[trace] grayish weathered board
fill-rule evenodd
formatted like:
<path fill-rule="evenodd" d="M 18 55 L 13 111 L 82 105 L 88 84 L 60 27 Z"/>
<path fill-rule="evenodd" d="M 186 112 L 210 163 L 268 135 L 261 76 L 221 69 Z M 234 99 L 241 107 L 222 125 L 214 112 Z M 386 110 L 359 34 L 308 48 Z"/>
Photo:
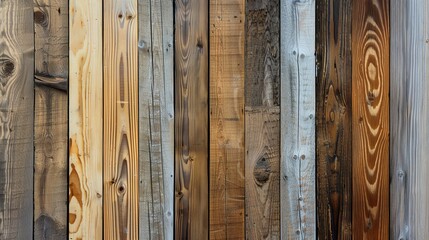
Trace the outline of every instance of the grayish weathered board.
<path fill-rule="evenodd" d="M 33 0 L 1 0 L 0 5 L 0 239 L 4 240 L 11 239 L 32 239 L 33 227 L 33 135 L 34 103 L 34 46 L 33 15 Z"/>
<path fill-rule="evenodd" d="M 281 37 L 280 42 L 281 56 L 281 138 L 281 233 L 284 239 L 316 239 L 315 212 L 315 110 L 315 0 L 304 1 L 282 0 L 280 9 L 281 17 Z"/>
<path fill-rule="evenodd" d="M 429 235 L 429 191 L 427 187 L 429 166 L 427 159 L 429 155 L 429 128 L 427 124 L 429 120 L 429 72 L 428 68 L 429 62 L 429 2 L 424 0 L 407 1 L 397 0 L 392 0 L 390 9 L 391 13 L 391 59 L 390 112 L 391 125 L 390 146 L 391 165 L 390 170 L 391 185 L 390 190 L 390 235 L 391 239 L 426 239 Z"/>
<path fill-rule="evenodd" d="M 174 93 L 173 82 L 173 0 L 139 0 L 139 110 L 139 163 L 139 191 L 139 233 L 140 239 L 173 239 L 174 208 L 174 108 L 173 97 Z"/>

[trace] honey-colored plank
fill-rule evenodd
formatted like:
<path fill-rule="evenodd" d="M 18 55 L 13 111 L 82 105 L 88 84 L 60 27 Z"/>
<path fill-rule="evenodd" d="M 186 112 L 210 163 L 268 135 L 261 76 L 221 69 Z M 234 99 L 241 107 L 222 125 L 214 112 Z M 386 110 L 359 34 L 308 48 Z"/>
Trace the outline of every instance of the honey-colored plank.
<path fill-rule="evenodd" d="M 35 158 L 34 185 L 34 239 L 63 239 L 67 237 L 67 202 L 68 130 L 68 104 L 67 89 L 68 67 L 68 1 L 62 0 L 51 1 L 43 0 L 35 0 L 34 5 L 35 45 L 35 112 L 34 135 Z M 59 90 L 54 87 L 63 84 L 66 88 Z"/>
<path fill-rule="evenodd" d="M 352 1 L 352 87 L 353 91 L 352 98 L 352 150 L 353 168 L 352 173 L 353 177 L 352 186 L 352 219 L 353 239 L 388 239 L 389 229 L 389 47 L 390 37 L 389 0 L 363 0 L 361 1 Z"/>
<path fill-rule="evenodd" d="M 104 68 L 103 107 L 104 111 L 103 120 L 103 143 L 104 152 L 103 156 L 104 192 L 103 207 L 104 239 L 138 239 L 138 208 L 139 204 L 138 159 L 138 63 L 138 37 L 137 0 L 105 0 L 104 5 L 104 21 L 103 58 Z"/>
<path fill-rule="evenodd" d="M 280 152 L 281 158 L 280 166 L 281 170 L 280 181 L 281 201 L 281 234 L 284 239 L 316 239 L 316 199 L 315 138 L 315 33 L 315 0 L 303 1 L 281 0 L 280 15 L 281 21 L 280 25 L 281 73 L 281 92 L 280 96 L 281 108 L 280 112 L 281 126 L 281 148 Z"/>
<path fill-rule="evenodd" d="M 177 0 L 175 4 L 175 103 L 175 239 L 189 239 L 202 240 L 208 238 L 208 110 L 208 9 L 208 0 Z"/>
<path fill-rule="evenodd" d="M 102 57 L 102 0 L 91 1 L 81 0 L 70 1 L 69 10 L 69 36 L 70 40 L 69 59 L 70 64 L 69 87 L 69 192 L 68 200 L 69 204 L 69 227 L 69 239 L 102 239 L 102 203 L 103 191 L 102 187 L 103 141 L 103 107 L 102 102 L 103 94 Z"/>
<path fill-rule="evenodd" d="M 316 2 L 317 6 L 317 29 L 316 34 L 317 62 L 318 68 L 316 84 L 316 128 L 317 150 L 316 154 L 317 164 L 317 223 L 319 239 L 351 239 L 352 195 L 352 122 L 352 118 L 351 45 L 351 0 L 321 0 Z"/>
<path fill-rule="evenodd" d="M 174 105 L 173 98 L 174 92 L 173 83 L 173 48 L 173 0 L 139 0 L 139 133 L 139 198 L 139 239 L 173 239 L 174 233 L 174 143 Z"/>
<path fill-rule="evenodd" d="M 33 4 L 32 0 L 2 0 L 0 4 L 0 239 L 4 240 L 15 239 L 32 239 L 33 235 L 33 138 L 34 102 L 34 57 Z"/>
<path fill-rule="evenodd" d="M 244 69 L 245 21 L 245 0 L 210 0 L 210 133 L 210 239 L 243 239 L 245 235 L 245 226 L 244 222 L 245 212 L 244 205 L 245 185 L 244 172 L 245 168 L 244 163 Z"/>
<path fill-rule="evenodd" d="M 245 112 L 246 140 L 245 144 L 246 158 L 245 176 L 246 176 L 246 239 L 280 239 L 280 197 L 279 190 L 280 186 L 279 182 L 280 162 L 279 150 L 280 146 L 279 137 L 280 118 L 279 106 L 270 108 L 264 107 L 246 107 Z"/>

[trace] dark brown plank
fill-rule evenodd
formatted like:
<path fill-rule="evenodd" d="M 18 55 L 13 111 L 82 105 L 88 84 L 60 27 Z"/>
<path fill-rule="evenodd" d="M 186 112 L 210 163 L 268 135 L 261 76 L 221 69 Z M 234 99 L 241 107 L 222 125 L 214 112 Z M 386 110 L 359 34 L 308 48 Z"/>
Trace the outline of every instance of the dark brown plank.
<path fill-rule="evenodd" d="M 67 235 L 67 182 L 68 148 L 67 139 L 68 108 L 67 93 L 68 61 L 68 1 L 64 0 L 51 1 L 43 0 L 38 0 L 34 2 L 35 30 L 35 108 L 34 143 L 35 147 L 34 204 L 34 239 L 64 239 Z"/>
<path fill-rule="evenodd" d="M 175 239 L 189 239 L 202 240 L 208 238 L 208 117 L 208 12 L 208 0 L 176 0 L 175 5 L 175 111 Z"/>
<path fill-rule="evenodd" d="M 352 196 L 352 226 L 354 239 L 388 239 L 389 233 L 389 46 L 390 33 L 389 28 L 389 0 L 353 0 L 352 5 L 352 84 L 353 91 L 352 96 L 352 152 L 353 166 L 352 170 L 353 180 L 352 185 L 353 191 Z"/>
<path fill-rule="evenodd" d="M 1 0 L 0 5 L 0 239 L 32 239 L 33 233 L 33 134 L 34 104 L 34 49 L 33 0 Z"/>
<path fill-rule="evenodd" d="M 352 142 L 351 133 L 352 124 L 351 120 L 352 108 L 351 55 L 351 0 L 322 0 L 317 2 L 316 16 L 317 20 L 316 41 L 318 70 L 316 84 L 316 107 L 317 179 L 317 219 L 318 235 L 320 239 L 351 239 L 352 190 L 351 185 L 352 157 L 351 146 Z"/>

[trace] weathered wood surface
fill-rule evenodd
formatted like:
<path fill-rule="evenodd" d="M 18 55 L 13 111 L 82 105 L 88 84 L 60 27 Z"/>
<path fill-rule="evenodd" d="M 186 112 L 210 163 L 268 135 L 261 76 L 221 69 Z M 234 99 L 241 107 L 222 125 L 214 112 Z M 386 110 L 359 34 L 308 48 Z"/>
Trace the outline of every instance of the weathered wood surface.
<path fill-rule="evenodd" d="M 137 0 L 105 0 L 104 5 L 104 37 L 103 41 L 104 84 L 103 106 L 104 112 L 103 124 L 104 170 L 104 197 L 103 207 L 104 239 L 137 239 L 139 232 L 138 225 L 139 187 L 138 176 L 139 172 L 138 163 L 138 99 L 138 20 L 137 16 L 138 8 Z"/>
<path fill-rule="evenodd" d="M 69 204 L 68 226 L 69 234 L 69 239 L 102 239 L 103 189 L 102 185 L 103 177 L 102 167 L 103 163 L 103 107 L 102 42 L 102 1 L 70 0 L 69 11 L 69 37 L 70 41 L 69 56 L 69 104 L 69 194 L 68 198 Z"/>
<path fill-rule="evenodd" d="M 352 114 L 352 156 L 353 161 L 352 202 L 352 226 L 354 239 L 387 239 L 389 232 L 389 40 L 390 36 L 389 27 L 389 0 L 364 0 L 362 1 L 352 1 Z"/>
<path fill-rule="evenodd" d="M 67 91 L 68 65 L 68 1 L 62 0 L 53 1 L 41 0 L 35 0 L 34 5 L 35 45 L 35 107 L 34 140 L 35 154 L 34 165 L 34 239 L 63 239 L 67 237 L 67 189 L 68 141 L 68 101 L 66 92 L 53 89 L 57 86 L 64 86 Z"/>
<path fill-rule="evenodd" d="M 280 195 L 279 191 L 280 185 L 280 179 L 279 175 L 280 167 L 279 143 L 280 110 L 278 106 L 270 108 L 264 107 L 246 107 L 245 111 L 246 139 L 245 143 L 246 159 L 245 175 L 246 177 L 246 193 L 245 197 L 246 203 L 246 239 L 280 239 Z"/>
<path fill-rule="evenodd" d="M 246 239 L 280 239 L 280 173 L 280 101 L 279 97 L 280 91 L 280 74 L 279 70 L 280 58 L 280 41 L 279 0 L 247 0 L 246 5 L 246 15 L 245 82 L 245 192 Z"/>
<path fill-rule="evenodd" d="M 316 176 L 315 161 L 315 54 L 315 0 L 303 1 L 282 0 L 280 9 L 281 15 L 281 38 L 280 42 L 281 48 L 281 148 L 281 161 L 280 165 L 281 171 L 281 233 L 283 238 L 292 239 L 316 239 L 316 233 L 315 180 Z"/>
<path fill-rule="evenodd" d="M 352 139 L 352 115 L 351 48 L 351 0 L 324 0 L 317 2 L 317 28 L 316 32 L 317 54 L 317 64 L 318 68 L 316 84 L 316 121 L 317 151 L 316 155 L 317 163 L 317 226 L 319 239 L 351 239 L 352 181 L 352 153 L 351 149 Z"/>
<path fill-rule="evenodd" d="M 210 7 L 210 239 L 243 239 L 245 235 L 245 204 L 244 199 L 245 195 L 244 160 L 244 67 L 245 25 L 245 0 L 210 0 Z"/>
<path fill-rule="evenodd" d="M 429 193 L 427 186 L 429 179 L 428 175 L 429 167 L 427 160 L 429 153 L 429 129 L 427 125 L 429 118 L 429 73 L 428 69 L 429 59 L 429 2 L 424 0 L 406 1 L 392 0 L 390 4 L 391 24 L 391 35 L 390 58 L 391 62 L 390 101 L 390 155 L 391 159 L 390 174 L 391 185 L 390 190 L 390 239 L 427 239 L 429 235 Z"/>
<path fill-rule="evenodd" d="M 208 233 L 208 160 L 208 66 L 208 0 L 176 0 L 175 7 L 175 114 L 175 239 L 208 239 Z"/>
<path fill-rule="evenodd" d="M 34 103 L 34 45 L 33 16 L 33 0 L 5 0 L 0 2 L 0 133 L 0 239 L 32 239 L 33 231 L 33 135 Z"/>
<path fill-rule="evenodd" d="M 139 239 L 173 239 L 174 233 L 173 227 L 174 221 L 174 108 L 173 96 L 174 94 L 173 81 L 173 0 L 139 0 L 139 112 L 139 190 Z"/>

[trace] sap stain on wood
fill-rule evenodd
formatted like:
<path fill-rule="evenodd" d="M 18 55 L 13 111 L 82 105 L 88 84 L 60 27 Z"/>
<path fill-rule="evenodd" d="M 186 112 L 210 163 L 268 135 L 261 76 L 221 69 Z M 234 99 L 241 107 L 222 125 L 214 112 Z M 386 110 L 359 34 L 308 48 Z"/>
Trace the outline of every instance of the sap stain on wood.
<path fill-rule="evenodd" d="M 390 37 L 389 0 L 364 0 L 362 1 L 352 1 L 352 86 L 353 90 L 352 99 L 352 128 L 353 132 L 352 141 L 353 156 L 352 209 L 352 220 L 353 238 L 360 239 L 387 239 L 389 232 L 389 47 Z"/>
<path fill-rule="evenodd" d="M 318 76 L 316 83 L 316 110 L 317 151 L 316 155 L 317 163 L 317 217 L 318 235 L 320 239 L 351 239 L 352 190 L 351 186 L 352 176 L 352 154 L 351 150 L 352 138 L 352 121 L 351 116 L 352 112 L 351 53 L 351 1 L 325 0 L 317 2 L 317 28 L 316 32 Z"/>
<path fill-rule="evenodd" d="M 33 141 L 34 97 L 34 49 L 33 10 L 31 0 L 2 0 L 0 4 L 0 194 L 0 239 L 33 239 Z"/>

